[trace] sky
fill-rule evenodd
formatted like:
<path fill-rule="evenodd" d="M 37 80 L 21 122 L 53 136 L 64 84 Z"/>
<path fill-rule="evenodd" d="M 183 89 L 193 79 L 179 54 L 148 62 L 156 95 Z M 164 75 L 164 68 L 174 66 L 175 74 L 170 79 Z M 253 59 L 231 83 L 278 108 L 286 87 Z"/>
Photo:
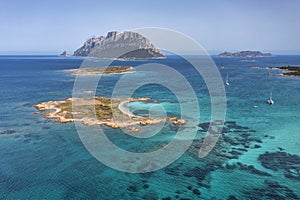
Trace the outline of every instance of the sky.
<path fill-rule="evenodd" d="M 207 1 L 197 0 L 174 1 L 168 0 L 133 0 L 129 1 L 113 0 L 74 0 L 70 1 L 52 0 L 0 0 L 0 54 L 58 54 L 65 50 L 72 53 L 83 44 L 83 42 L 92 36 L 106 35 L 107 31 L 123 31 L 146 27 L 158 27 L 176 30 L 192 38 L 212 54 L 226 51 L 257 50 L 279 54 L 300 54 L 300 0 L 253 0 L 249 1 L 237 0 L 211 0 Z"/>

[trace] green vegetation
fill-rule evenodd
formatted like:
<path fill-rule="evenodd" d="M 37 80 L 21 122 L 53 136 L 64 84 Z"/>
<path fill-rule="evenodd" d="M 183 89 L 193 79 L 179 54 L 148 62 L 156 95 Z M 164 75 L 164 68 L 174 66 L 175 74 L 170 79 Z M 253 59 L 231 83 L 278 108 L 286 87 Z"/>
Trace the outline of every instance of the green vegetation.
<path fill-rule="evenodd" d="M 60 113 L 67 119 L 72 119 L 73 117 L 77 118 L 88 117 L 96 117 L 99 119 L 108 119 L 112 118 L 112 106 L 111 99 L 107 98 L 98 97 L 96 98 L 85 99 L 79 102 L 67 101 L 62 102 L 57 105 L 57 108 L 61 111 L 57 112 Z M 76 114 L 73 113 L 75 112 Z"/>
<path fill-rule="evenodd" d="M 300 76 L 300 67 L 294 66 L 281 66 L 283 67 L 279 67 L 279 69 L 287 70 L 291 72 L 287 72 L 283 73 L 283 75 L 288 76 Z"/>

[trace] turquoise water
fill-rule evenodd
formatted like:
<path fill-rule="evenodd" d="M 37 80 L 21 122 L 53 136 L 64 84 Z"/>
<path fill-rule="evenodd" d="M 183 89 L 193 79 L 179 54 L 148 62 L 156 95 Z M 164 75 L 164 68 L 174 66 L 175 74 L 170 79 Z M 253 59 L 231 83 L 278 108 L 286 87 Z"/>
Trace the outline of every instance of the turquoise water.
<path fill-rule="evenodd" d="M 151 62 L 166 64 L 177 70 L 189 80 L 198 98 L 201 111 L 201 119 L 195 141 L 185 154 L 169 166 L 151 173 L 134 174 L 116 171 L 100 163 L 84 147 L 72 123 L 61 124 L 37 114 L 34 104 L 44 101 L 65 99 L 72 96 L 74 78 L 61 70 L 80 67 L 83 59 L 66 58 L 46 56 L 0 56 L 0 63 L 0 115 L 0 199 L 179 199 L 183 198 L 192 199 L 249 199 L 300 199 L 300 193 L 300 100 L 300 78 L 278 76 L 280 70 L 252 69 L 253 66 L 266 67 L 278 67 L 284 65 L 300 65 L 300 56 L 278 56 L 267 58 L 257 58 L 255 63 L 240 62 L 240 58 L 213 58 L 223 78 L 229 73 L 230 86 L 226 87 L 227 103 L 227 113 L 224 131 L 213 151 L 207 157 L 200 159 L 197 154 L 201 138 L 205 133 L 210 117 L 210 100 L 207 89 L 203 81 L 185 61 L 172 55 L 166 59 L 150 61 L 115 61 L 115 65 L 130 65 L 134 67 Z M 122 130 L 104 127 L 105 133 L 114 144 L 131 151 L 145 152 L 160 148 L 164 144 L 170 142 L 176 133 L 178 127 L 166 123 L 162 130 L 152 138 L 134 138 L 122 133 Z M 180 116 L 180 109 L 176 96 L 168 89 L 155 84 L 150 84 L 135 90 L 134 97 L 151 97 L 157 101 L 148 104 L 134 103 L 128 105 L 135 114 L 146 115 L 149 108 L 161 104 L 170 116 Z M 102 76 L 101 83 L 97 88 L 97 95 L 109 96 L 116 82 L 122 75 Z M 148 70 L 129 74 L 143 80 L 158 73 Z M 271 106 L 265 103 L 271 90 L 275 104 Z M 196 117 L 191 111 L 190 116 L 182 116 L 189 119 Z M 178 84 L 174 79 L 174 85 Z"/>

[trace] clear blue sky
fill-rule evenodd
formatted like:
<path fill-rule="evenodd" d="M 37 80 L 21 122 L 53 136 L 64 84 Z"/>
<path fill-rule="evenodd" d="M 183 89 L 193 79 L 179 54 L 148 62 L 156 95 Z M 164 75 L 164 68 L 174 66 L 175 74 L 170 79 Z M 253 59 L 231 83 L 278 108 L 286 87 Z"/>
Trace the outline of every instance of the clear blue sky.
<path fill-rule="evenodd" d="M 93 35 L 105 35 L 107 31 L 116 30 L 121 31 L 145 27 L 160 27 L 173 29 L 188 35 L 193 38 L 210 52 L 216 52 L 238 50 L 255 50 L 268 51 L 279 54 L 300 54 L 300 0 L 253 0 L 249 1 L 237 0 L 210 0 L 206 1 L 196 0 L 175 1 L 161 0 L 132 0 L 128 1 L 110 0 L 83 1 L 75 0 L 70 1 L 66 0 L 18 0 L 0 0 L 0 54 L 25 53 L 59 53 L 64 50 L 72 52 L 83 44 L 86 39 Z"/>

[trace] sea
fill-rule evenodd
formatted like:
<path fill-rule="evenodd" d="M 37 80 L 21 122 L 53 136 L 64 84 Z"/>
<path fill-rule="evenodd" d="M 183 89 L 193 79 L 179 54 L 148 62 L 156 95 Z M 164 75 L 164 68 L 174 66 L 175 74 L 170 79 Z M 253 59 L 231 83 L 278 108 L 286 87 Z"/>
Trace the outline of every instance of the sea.
<path fill-rule="evenodd" d="M 86 61 L 82 58 L 50 56 L 0 56 L 0 199 L 147 199 L 222 199 L 300 199 L 300 77 L 279 76 L 283 71 L 272 68 L 288 65 L 300 66 L 300 56 L 290 55 L 255 58 L 255 61 L 242 61 L 248 58 L 225 58 L 211 56 L 224 83 L 228 73 L 229 86 L 224 86 L 226 102 L 226 114 L 222 131 L 216 144 L 206 157 L 200 158 L 198 152 L 203 140 L 210 128 L 212 107 L 211 95 L 216 95 L 209 90 L 203 78 L 185 58 L 171 54 L 165 59 L 143 60 L 114 60 L 111 65 L 132 66 L 136 72 L 126 74 L 127 80 L 144 81 L 151 77 L 159 77 L 168 81 L 170 88 L 160 82 L 151 81 L 131 92 L 131 97 L 148 97 L 153 100 L 149 102 L 133 102 L 126 105 L 136 115 L 149 116 L 151 109 L 158 113 L 164 111 L 167 116 L 175 116 L 188 120 L 199 120 L 191 130 L 196 130 L 194 138 L 185 138 L 191 141 L 190 147 L 183 152 L 181 156 L 157 170 L 123 171 L 107 165 L 93 155 L 82 140 L 82 134 L 78 134 L 76 123 L 60 123 L 53 119 L 44 119 L 44 112 L 38 113 L 34 105 L 42 102 L 66 99 L 73 96 L 75 77 L 70 75 L 66 70 L 78 68 Z M 100 128 L 114 145 L 129 152 L 145 154 L 163 148 L 173 140 L 179 130 L 190 130 L 184 125 L 174 125 L 168 121 L 161 125 L 145 126 L 144 131 L 155 131 L 155 134 L 145 137 L 136 137 L 139 132 L 128 134 L 122 129 L 115 129 L 107 127 Z M 201 116 L 195 115 L 193 108 L 181 115 L 181 103 L 177 94 L 172 88 L 180 90 L 182 82 L 173 76 L 151 67 L 152 63 L 165 65 L 181 74 L 190 85 L 197 98 Z M 97 96 L 111 97 L 116 84 L 124 75 L 117 74 L 102 76 L 94 91 Z M 97 63 L 99 67 L 103 67 L 107 60 L 95 59 L 90 61 Z M 273 105 L 266 104 L 271 94 L 274 101 Z M 97 129 L 101 127 L 84 127 L 88 129 Z M 122 159 L 112 153 L 115 160 Z M 163 155 L 155 160 L 167 159 Z M 190 55 L 189 59 L 197 59 Z M 144 68 L 138 67 L 145 64 Z M 178 151 L 182 150 L 178 145 Z M 173 150 L 177 151 L 176 145 Z"/>

